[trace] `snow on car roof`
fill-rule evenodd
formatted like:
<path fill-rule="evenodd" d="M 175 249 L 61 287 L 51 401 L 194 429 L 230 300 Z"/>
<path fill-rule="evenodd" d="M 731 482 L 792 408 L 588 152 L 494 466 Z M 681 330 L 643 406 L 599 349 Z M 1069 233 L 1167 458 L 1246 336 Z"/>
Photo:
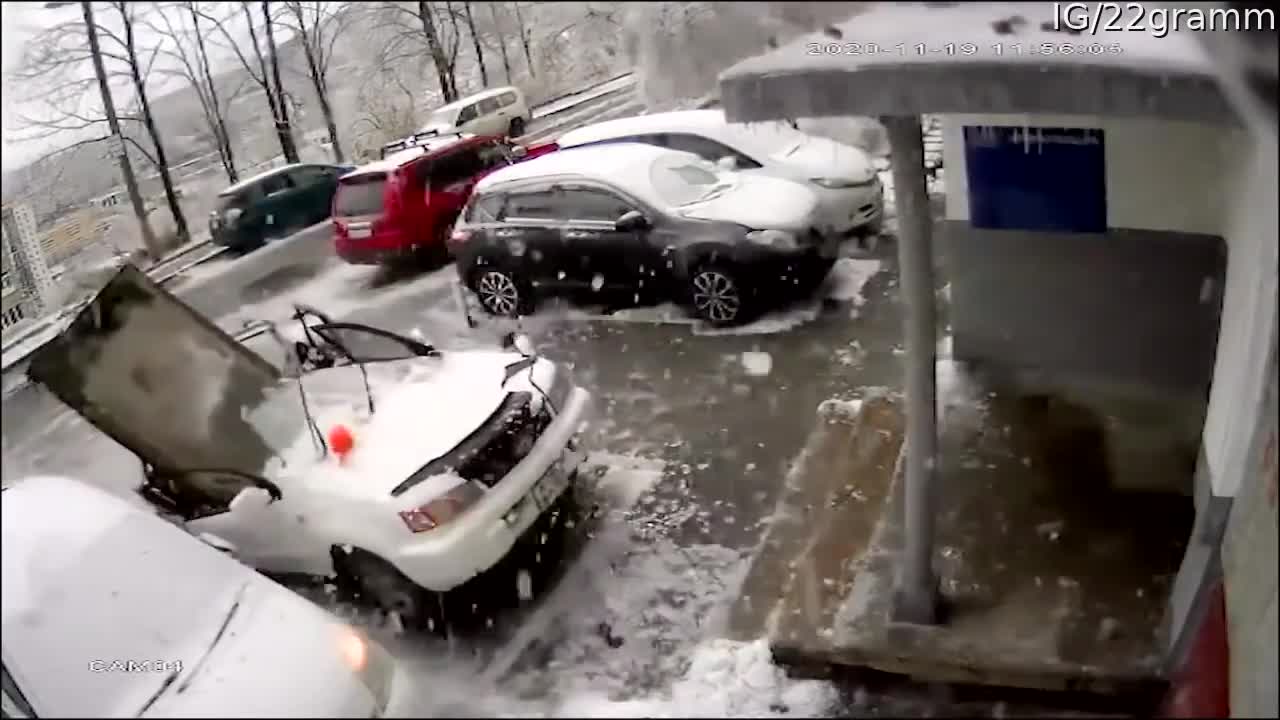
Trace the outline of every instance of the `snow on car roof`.
<path fill-rule="evenodd" d="M 477 185 L 476 192 L 484 192 L 498 185 L 525 180 L 558 176 L 573 176 L 615 184 L 646 195 L 644 199 L 655 202 L 649 191 L 649 173 L 654 161 L 660 157 L 674 155 L 687 155 L 694 160 L 693 155 L 642 143 L 619 143 L 608 145 L 563 149 L 497 170 L 484 178 Z"/>
<path fill-rule="evenodd" d="M 452 145 L 465 143 L 474 140 L 477 136 L 472 134 L 454 135 L 443 135 L 438 139 L 421 141 L 421 144 L 403 149 L 379 159 L 358 167 L 346 175 L 350 177 L 365 174 L 393 172 L 406 164 L 427 154 L 443 149 Z"/>
<path fill-rule="evenodd" d="M 647 132 L 666 132 L 684 130 L 700 130 L 713 132 L 727 124 L 723 111 L 716 109 L 704 109 L 650 114 L 610 120 L 585 126 L 565 133 L 556 142 L 562 147 L 575 146 L 591 142 Z"/>
<path fill-rule="evenodd" d="M 519 93 L 518 87 L 510 86 L 496 88 L 482 91 L 462 98 L 441 106 L 432 111 L 433 113 L 456 109 L 473 103 L 477 101 L 502 94 L 506 92 L 514 92 Z"/>
<path fill-rule="evenodd" d="M 219 193 L 220 197 L 234 194 L 267 178 L 275 176 L 296 168 L 312 165 L 316 163 L 292 163 L 286 165 L 266 170 L 245 179 L 241 180 L 225 189 Z"/>

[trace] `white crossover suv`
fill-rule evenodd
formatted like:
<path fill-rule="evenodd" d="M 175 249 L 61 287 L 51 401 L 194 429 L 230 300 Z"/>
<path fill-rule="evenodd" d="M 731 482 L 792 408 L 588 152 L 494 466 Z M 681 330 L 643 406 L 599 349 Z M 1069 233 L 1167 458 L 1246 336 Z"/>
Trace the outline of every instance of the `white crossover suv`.
<path fill-rule="evenodd" d="M 642 142 L 692 153 L 726 168 L 749 174 L 769 175 L 802 182 L 810 186 L 818 198 L 821 215 L 820 228 L 824 234 L 845 237 L 857 234 L 878 232 L 884 219 L 884 190 L 872 162 L 863 150 L 825 138 L 806 134 L 783 122 L 728 123 L 721 110 L 707 109 L 661 113 L 616 119 L 590 125 L 568 132 L 555 141 L 562 149 L 587 145 L 624 142 Z"/>
<path fill-rule="evenodd" d="M 434 625 L 446 594 L 474 581 L 487 587 L 486 573 L 527 547 L 530 564 L 554 562 L 557 553 L 543 542 L 570 518 L 580 454 L 574 439 L 589 417 L 590 393 L 574 384 L 564 367 L 530 353 L 507 350 L 444 352 L 416 340 L 364 325 L 332 322 L 319 311 L 298 308 L 303 339 L 288 343 L 290 361 L 283 370 L 195 313 L 132 266 L 125 266 L 59 336 L 32 355 L 28 375 L 142 460 L 146 473 L 139 494 L 184 527 L 272 577 L 325 578 L 398 614 L 406 624 Z M 538 582 L 536 574 L 526 583 L 504 581 L 493 586 L 506 589 Z M 272 325 L 267 334 L 286 342 Z"/>

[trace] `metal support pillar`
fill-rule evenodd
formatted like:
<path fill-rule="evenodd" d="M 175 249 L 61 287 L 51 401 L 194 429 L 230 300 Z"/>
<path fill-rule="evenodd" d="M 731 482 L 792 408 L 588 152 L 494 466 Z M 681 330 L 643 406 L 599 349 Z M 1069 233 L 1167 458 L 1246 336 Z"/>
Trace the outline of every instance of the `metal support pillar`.
<path fill-rule="evenodd" d="M 921 120 L 914 116 L 883 117 L 890 145 L 897 219 L 900 284 L 905 305 L 906 397 L 906 443 L 904 502 L 905 545 L 900 556 L 892 619 L 897 622 L 937 625 L 941 620 L 941 605 L 937 579 L 931 562 L 934 539 L 934 511 L 932 505 L 937 463 L 936 362 L 936 315 L 932 239 L 933 219 L 926 186 Z"/>

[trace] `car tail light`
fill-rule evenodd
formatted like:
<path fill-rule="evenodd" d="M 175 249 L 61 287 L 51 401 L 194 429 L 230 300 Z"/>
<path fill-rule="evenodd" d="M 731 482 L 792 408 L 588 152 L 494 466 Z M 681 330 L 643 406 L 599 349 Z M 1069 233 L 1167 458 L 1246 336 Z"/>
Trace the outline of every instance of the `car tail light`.
<path fill-rule="evenodd" d="M 472 233 L 470 230 L 462 229 L 454 229 L 450 236 L 450 243 L 455 245 L 464 243 L 470 240 Z"/>
<path fill-rule="evenodd" d="M 446 524 L 462 514 L 484 496 L 486 492 L 485 488 L 478 483 L 469 481 L 457 486 L 446 493 L 416 508 L 398 512 L 399 516 L 411 532 L 418 533 L 433 530 Z"/>

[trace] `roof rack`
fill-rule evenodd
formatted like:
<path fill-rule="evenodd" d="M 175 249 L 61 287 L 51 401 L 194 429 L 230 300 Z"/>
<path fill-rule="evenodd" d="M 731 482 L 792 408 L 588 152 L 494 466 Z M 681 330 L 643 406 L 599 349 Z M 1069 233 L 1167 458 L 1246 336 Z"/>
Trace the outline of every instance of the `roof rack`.
<path fill-rule="evenodd" d="M 392 153 L 411 148 L 422 146 L 426 140 L 450 137 L 463 138 L 464 134 L 456 131 L 443 133 L 436 129 L 417 132 L 406 138 L 386 144 L 382 147 L 380 157 L 385 158 Z"/>

